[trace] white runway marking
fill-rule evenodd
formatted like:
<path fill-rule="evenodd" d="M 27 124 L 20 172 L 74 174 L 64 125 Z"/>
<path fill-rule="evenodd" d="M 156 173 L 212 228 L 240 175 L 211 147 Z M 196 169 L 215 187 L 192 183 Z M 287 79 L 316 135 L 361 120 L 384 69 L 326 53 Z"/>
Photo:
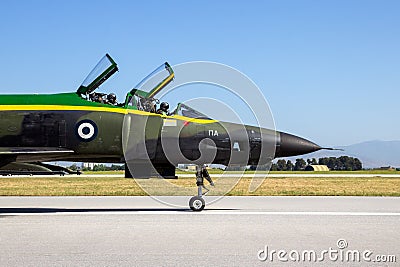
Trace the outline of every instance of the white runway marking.
<path fill-rule="evenodd" d="M 263 215 L 272 215 L 305 216 L 400 216 L 400 213 L 384 212 L 319 212 L 315 211 L 299 212 L 282 212 L 260 211 L 251 211 L 247 212 L 235 211 L 212 211 L 192 212 L 188 210 L 176 211 L 170 211 L 167 210 L 163 211 L 105 211 L 98 212 L 94 211 L 82 212 L 62 212 L 64 211 L 54 212 L 22 213 L 0 213 L 0 216 L 42 216 L 51 215 L 49 216 L 58 215 L 197 215 Z"/>

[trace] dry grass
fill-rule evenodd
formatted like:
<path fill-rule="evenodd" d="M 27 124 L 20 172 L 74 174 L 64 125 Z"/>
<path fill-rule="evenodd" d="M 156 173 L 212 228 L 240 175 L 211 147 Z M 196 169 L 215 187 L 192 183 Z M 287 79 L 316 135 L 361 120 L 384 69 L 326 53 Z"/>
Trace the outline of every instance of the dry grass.
<path fill-rule="evenodd" d="M 234 195 L 283 196 L 400 196 L 400 178 L 385 178 L 375 177 L 373 178 L 281 178 L 266 179 L 258 189 L 254 193 L 249 193 L 247 189 L 251 179 L 244 179 L 227 195 Z"/>
<path fill-rule="evenodd" d="M 117 178 L 106 178 L 102 177 L 96 178 L 62 177 L 58 178 L 4 178 L 0 179 L 0 196 L 138 196 L 149 195 L 142 188 L 153 195 L 192 195 L 196 193 L 195 178 L 180 178 L 176 180 L 148 179 L 139 181 L 140 185 L 133 179 Z M 255 192 L 249 192 L 250 178 L 242 178 L 234 187 L 235 179 L 229 178 L 225 178 L 215 179 L 216 187 L 209 193 L 215 195 L 222 195 L 228 192 L 227 195 L 244 196 L 244 195 L 267 196 L 388 196 L 400 196 L 400 178 L 384 178 L 380 177 L 366 178 L 337 178 L 333 177 L 325 178 L 267 178 Z"/>

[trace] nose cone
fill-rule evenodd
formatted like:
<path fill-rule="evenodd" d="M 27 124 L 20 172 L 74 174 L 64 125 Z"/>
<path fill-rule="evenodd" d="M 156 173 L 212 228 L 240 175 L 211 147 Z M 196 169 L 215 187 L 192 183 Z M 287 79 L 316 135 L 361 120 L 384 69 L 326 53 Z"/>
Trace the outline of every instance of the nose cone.
<path fill-rule="evenodd" d="M 321 147 L 314 143 L 303 138 L 293 135 L 281 132 L 280 133 L 280 141 L 277 145 L 276 150 L 275 157 L 285 157 L 292 156 L 301 155 L 317 151 L 321 149 Z"/>

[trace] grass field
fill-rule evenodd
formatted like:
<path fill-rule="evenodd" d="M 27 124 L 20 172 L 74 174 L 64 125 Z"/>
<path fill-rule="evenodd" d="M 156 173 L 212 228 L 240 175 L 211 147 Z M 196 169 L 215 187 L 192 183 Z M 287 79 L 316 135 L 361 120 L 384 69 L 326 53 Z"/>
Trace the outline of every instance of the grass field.
<path fill-rule="evenodd" d="M 66 176 L 54 178 L 4 178 L 0 179 L 0 196 L 138 196 L 149 195 L 141 188 L 151 188 L 151 195 L 193 195 L 196 193 L 195 178 L 180 178 L 176 180 L 148 179 L 140 180 L 141 186 L 133 179 L 117 178 L 93 177 L 89 178 L 81 177 L 71 177 Z M 252 178 L 243 178 L 232 188 L 226 184 L 232 182 L 232 178 L 215 178 L 216 187 L 209 193 L 213 195 L 222 195 L 228 192 L 227 195 L 244 196 L 357 196 L 400 196 L 400 178 L 384 178 L 380 177 L 364 178 L 344 178 L 334 177 L 324 178 L 316 176 L 311 178 L 292 177 L 272 178 L 267 178 L 255 192 L 249 192 L 248 188 Z M 185 189 L 184 191 L 175 190 L 173 186 L 178 186 Z M 170 186 L 165 186 L 167 182 Z"/>
<path fill-rule="evenodd" d="M 317 172 L 320 174 L 400 174 L 400 171 L 390 170 L 362 170 L 358 171 L 337 171 L 321 172 Z M 314 172 L 296 171 L 272 171 L 267 173 L 275 174 L 309 174 Z M 84 174 L 124 174 L 124 171 L 104 171 L 100 172 L 90 171 L 85 171 Z M 208 173 L 215 174 L 221 174 L 225 172 L 223 170 L 215 169 L 211 169 Z M 192 171 L 186 171 L 178 170 L 177 168 L 176 173 L 179 174 L 194 174 L 194 172 Z M 254 171 L 245 171 L 244 173 L 248 174 L 252 174 L 256 172 Z M 227 171 L 227 173 L 236 173 L 238 172 L 232 171 Z M 268 172 L 266 171 L 260 171 L 257 173 L 266 173 Z"/>

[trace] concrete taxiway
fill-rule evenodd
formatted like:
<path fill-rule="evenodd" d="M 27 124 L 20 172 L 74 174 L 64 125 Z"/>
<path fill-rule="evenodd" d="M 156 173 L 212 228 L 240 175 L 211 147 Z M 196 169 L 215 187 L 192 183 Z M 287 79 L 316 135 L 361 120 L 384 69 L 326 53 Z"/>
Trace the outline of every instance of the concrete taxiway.
<path fill-rule="evenodd" d="M 388 197 L 225 197 L 207 206 L 203 212 L 195 213 L 183 207 L 169 206 L 162 203 L 186 203 L 189 197 L 163 197 L 158 200 L 148 197 L 0 197 L 0 266 L 206 266 L 336 266 L 340 265 L 355 266 L 398 266 L 400 259 L 399 249 L 400 245 L 400 198 Z M 297 260 L 293 261 L 296 251 L 300 254 L 306 250 L 316 252 L 319 259 L 323 250 L 337 250 L 339 257 L 330 259 L 326 253 L 322 261 L 314 262 Z M 367 250 L 373 253 L 365 260 L 347 262 L 340 254 L 345 255 L 349 250 L 363 253 Z M 293 257 L 289 258 L 288 254 L 280 259 L 275 254 L 261 262 L 267 248 L 269 253 L 273 250 L 291 252 Z M 396 262 L 378 263 L 375 256 L 395 256 L 389 259 Z"/>

